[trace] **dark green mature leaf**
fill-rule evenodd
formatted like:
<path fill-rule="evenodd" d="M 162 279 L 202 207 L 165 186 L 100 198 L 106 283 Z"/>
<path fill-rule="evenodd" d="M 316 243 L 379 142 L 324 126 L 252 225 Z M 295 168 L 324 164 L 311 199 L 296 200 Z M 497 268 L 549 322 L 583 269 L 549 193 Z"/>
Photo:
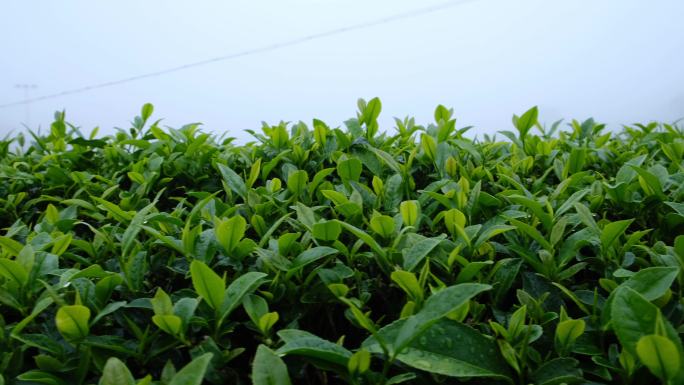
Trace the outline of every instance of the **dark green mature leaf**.
<path fill-rule="evenodd" d="M 417 242 L 409 248 L 402 251 L 404 260 L 403 267 L 408 271 L 414 270 L 430 253 L 434 249 L 446 238 L 444 235 L 431 238 L 425 238 Z"/>
<path fill-rule="evenodd" d="M 579 361 L 573 358 L 556 358 L 545 363 L 541 366 L 532 374 L 532 378 L 535 384 L 542 385 L 555 385 L 579 383 L 583 381 L 582 372 L 578 367 Z"/>
<path fill-rule="evenodd" d="M 443 319 L 430 326 L 420 338 L 412 342 L 397 356 L 398 360 L 412 367 L 434 373 L 455 377 L 490 377 L 503 379 L 512 383 L 512 374 L 506 363 L 501 356 L 494 341 L 486 337 L 470 327 L 455 321 Z M 396 340 L 407 321 L 399 320 L 383 328 L 380 333 L 386 340 Z M 374 353 L 382 353 L 380 346 L 374 338 L 370 338 L 362 345 Z"/>
<path fill-rule="evenodd" d="M 345 367 L 352 353 L 340 345 L 331 342 L 323 339 L 317 336 L 302 330 L 290 329 L 287 329 L 278 331 L 278 334 L 286 343 L 276 351 L 278 354 L 287 355 L 298 355 L 321 360 Z"/>
<path fill-rule="evenodd" d="M 463 283 L 446 288 L 441 290 L 427 298 L 421 310 L 414 315 L 406 319 L 404 323 L 394 339 L 390 340 L 386 333 L 385 328 L 380 329 L 377 334 L 382 338 L 388 341 L 392 341 L 392 345 L 394 350 L 394 354 L 400 353 L 406 346 L 421 335 L 433 324 L 461 306 L 476 295 L 484 291 L 490 290 L 491 286 L 482 284 L 470 283 Z"/>
<path fill-rule="evenodd" d="M 606 249 L 610 248 L 617 239 L 623 234 L 633 221 L 632 219 L 628 220 L 624 220 L 620 221 L 612 222 L 606 225 L 603 229 L 600 237 L 603 248 Z"/>
<path fill-rule="evenodd" d="M 259 345 L 254 360 L 252 370 L 252 385 L 290 385 L 291 383 L 286 365 L 277 354 L 264 345 Z"/>
<path fill-rule="evenodd" d="M 226 317 L 236 308 L 242 303 L 244 296 L 254 291 L 257 287 L 263 283 L 267 274 L 259 272 L 249 272 L 239 277 L 233 281 L 225 291 L 225 295 L 220 307 L 220 313 L 222 319 Z"/>
<path fill-rule="evenodd" d="M 647 300 L 652 301 L 662 296 L 672 285 L 679 273 L 678 267 L 658 267 L 651 267 L 643 269 L 637 272 L 620 285 L 622 287 L 627 287 L 632 289 L 646 298 Z"/>
<path fill-rule="evenodd" d="M 206 353 L 194 359 L 175 374 L 169 383 L 169 385 L 201 385 L 203 379 L 214 353 Z"/>
<path fill-rule="evenodd" d="M 315 262 L 321 259 L 334 254 L 338 253 L 338 250 L 330 247 L 323 246 L 319 246 L 306 250 L 297 256 L 292 262 L 290 271 L 295 271 L 307 265 Z"/>
<path fill-rule="evenodd" d="M 333 241 L 338 239 L 342 229 L 338 222 L 330 221 L 325 221 L 323 222 L 315 223 L 312 227 L 312 235 L 317 239 L 325 241 Z"/>
<path fill-rule="evenodd" d="M 642 337 L 656 333 L 659 322 L 663 322 L 668 337 L 679 338 L 674 330 L 667 322 L 663 321 L 659 309 L 651 303 L 643 296 L 631 288 L 626 287 L 622 287 L 617 290 L 613 304 L 612 311 L 612 318 L 613 328 L 620 341 L 621 345 L 636 357 L 636 346 L 638 342 Z"/>

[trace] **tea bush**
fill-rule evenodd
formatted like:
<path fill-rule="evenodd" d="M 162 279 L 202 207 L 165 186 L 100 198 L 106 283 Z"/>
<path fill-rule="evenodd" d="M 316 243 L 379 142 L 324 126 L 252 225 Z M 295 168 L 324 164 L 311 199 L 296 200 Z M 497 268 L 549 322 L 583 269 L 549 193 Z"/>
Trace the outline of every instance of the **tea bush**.
<path fill-rule="evenodd" d="M 396 121 L 396 134 L 379 133 L 380 100 L 359 101 L 357 116 L 345 122 L 345 128 L 331 128 L 324 122 L 266 125 L 244 146 L 201 131 L 198 124 L 164 129 L 150 119 L 153 107 L 147 103 L 128 129 L 106 137 L 85 136 L 58 112 L 47 134 L 20 135 L 0 141 L 0 384 L 377 384 L 621 384 L 684 383 L 682 286 L 684 254 L 684 130 L 667 124 L 631 125 L 613 133 L 592 119 L 544 127 L 538 123 L 536 107 L 513 119 L 514 130 L 472 140 L 443 105 L 436 108 L 433 123 L 422 127 L 409 118 Z"/>

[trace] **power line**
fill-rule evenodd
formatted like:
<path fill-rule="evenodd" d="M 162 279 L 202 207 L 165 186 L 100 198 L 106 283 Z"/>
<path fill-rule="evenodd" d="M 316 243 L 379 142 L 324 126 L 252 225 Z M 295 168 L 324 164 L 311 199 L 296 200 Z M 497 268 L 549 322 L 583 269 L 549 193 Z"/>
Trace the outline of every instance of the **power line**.
<path fill-rule="evenodd" d="M 336 35 L 359 30 L 416 17 L 450 8 L 462 4 L 476 1 L 478 0 L 454 0 L 382 18 L 317 33 L 260 47 L 228 54 L 190 63 L 186 64 L 106 82 L 99 83 L 32 98 L 28 98 L 4 104 L 0 104 L 0 108 L 5 108 L 75 94 L 122 84 L 163 75 L 209 64 L 271 51 L 304 43 Z"/>

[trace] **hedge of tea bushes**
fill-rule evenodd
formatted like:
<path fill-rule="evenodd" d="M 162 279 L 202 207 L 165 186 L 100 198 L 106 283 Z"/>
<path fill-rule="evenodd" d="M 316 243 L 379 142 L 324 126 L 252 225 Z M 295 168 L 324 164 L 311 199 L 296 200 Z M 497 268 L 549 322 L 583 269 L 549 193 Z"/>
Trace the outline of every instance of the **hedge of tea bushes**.
<path fill-rule="evenodd" d="M 321 121 L 264 125 L 246 145 L 201 130 L 198 124 L 166 129 L 151 119 L 153 107 L 147 103 L 128 129 L 106 136 L 86 135 L 58 112 L 48 132 L 7 136 L 0 144 L 0 384 L 455 384 L 683 384 L 684 376 L 682 289 L 684 248 L 684 132 L 680 126 L 658 123 L 630 125 L 613 132 L 592 119 L 548 126 L 539 124 L 537 107 L 513 118 L 513 129 L 490 137 L 457 126 L 452 110 L 438 105 L 432 123 L 418 126 L 412 118 L 398 119 L 391 133 L 379 130 L 380 100 L 359 101 L 357 115 L 336 129 Z"/>

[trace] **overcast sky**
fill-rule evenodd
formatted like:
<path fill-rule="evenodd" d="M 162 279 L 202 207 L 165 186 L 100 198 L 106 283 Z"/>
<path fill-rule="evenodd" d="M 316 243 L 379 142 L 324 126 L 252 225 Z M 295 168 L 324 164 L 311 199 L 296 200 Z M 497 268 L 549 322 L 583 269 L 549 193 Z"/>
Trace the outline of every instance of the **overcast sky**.
<path fill-rule="evenodd" d="M 356 98 L 379 96 L 383 102 L 382 129 L 392 128 L 392 116 L 414 115 L 419 123 L 428 123 L 438 103 L 454 108 L 459 126 L 475 125 L 481 133 L 511 128 L 510 116 L 539 104 L 541 121 L 591 117 L 611 125 L 656 120 L 671 122 L 684 116 L 684 0 L 472 0 L 457 4 L 439 11 L 291 46 L 129 83 L 33 103 L 28 111 L 25 105 L 0 108 L 0 135 L 18 128 L 29 119 L 30 127 L 49 127 L 54 110 L 67 109 L 67 119 L 88 131 L 98 125 L 107 134 L 116 126 L 125 127 L 146 101 L 155 104 L 155 115 L 174 128 L 189 122 L 203 122 L 206 129 L 245 139 L 244 129 L 259 129 L 261 121 L 310 121 L 314 116 L 336 126 L 355 114 Z M 87 0 L 0 1 L 0 104 L 21 100 L 25 95 L 15 84 L 37 84 L 30 96 L 39 96 L 159 70 L 424 8 L 445 0 L 261 0 L 201 1 L 141 0 L 97 1 Z"/>

